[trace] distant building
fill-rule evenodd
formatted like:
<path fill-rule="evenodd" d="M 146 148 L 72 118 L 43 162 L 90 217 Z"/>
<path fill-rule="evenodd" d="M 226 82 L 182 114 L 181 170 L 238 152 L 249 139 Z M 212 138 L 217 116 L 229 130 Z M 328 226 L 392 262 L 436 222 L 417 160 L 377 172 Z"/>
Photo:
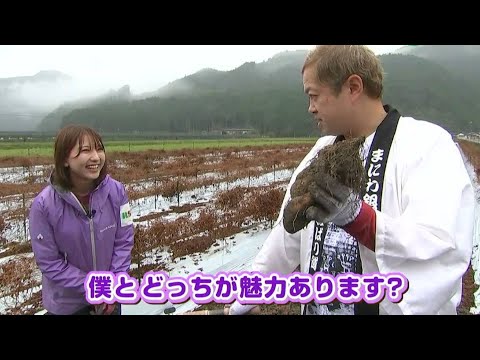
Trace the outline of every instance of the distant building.
<path fill-rule="evenodd" d="M 476 142 L 480 142 L 480 133 L 471 132 L 467 134 L 465 134 L 461 133 L 457 135 L 457 138 L 460 139 L 472 141 Z"/>
<path fill-rule="evenodd" d="M 253 134 L 255 131 L 255 129 L 222 129 L 221 134 L 224 135 L 246 135 Z"/>

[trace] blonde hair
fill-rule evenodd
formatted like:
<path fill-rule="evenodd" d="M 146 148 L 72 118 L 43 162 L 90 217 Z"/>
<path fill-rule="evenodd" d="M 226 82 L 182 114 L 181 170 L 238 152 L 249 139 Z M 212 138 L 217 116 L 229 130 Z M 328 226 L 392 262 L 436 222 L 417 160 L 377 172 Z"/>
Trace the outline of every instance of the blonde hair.
<path fill-rule="evenodd" d="M 367 47 L 363 45 L 317 45 L 307 56 L 302 71 L 302 75 L 306 68 L 312 65 L 315 66 L 317 77 L 320 83 L 329 86 L 337 96 L 340 92 L 342 87 L 347 79 L 352 75 L 358 75 L 362 80 L 366 94 L 371 98 L 378 99 L 382 97 L 383 89 L 383 81 L 384 75 L 383 68 L 377 56 Z"/>

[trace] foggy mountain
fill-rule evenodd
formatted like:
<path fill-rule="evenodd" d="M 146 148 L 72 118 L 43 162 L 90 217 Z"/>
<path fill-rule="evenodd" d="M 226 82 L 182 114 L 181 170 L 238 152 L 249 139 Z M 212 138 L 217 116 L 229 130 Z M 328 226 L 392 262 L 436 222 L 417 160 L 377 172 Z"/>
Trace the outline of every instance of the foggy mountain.
<path fill-rule="evenodd" d="M 67 75 L 57 71 L 52 70 L 50 71 L 41 71 L 33 76 L 25 76 L 6 78 L 0 78 L 0 86 L 3 91 L 14 90 L 20 85 L 40 83 L 49 83 L 61 81 L 68 81 L 72 79 Z"/>
<path fill-rule="evenodd" d="M 281 53 L 262 63 L 247 62 L 232 71 L 221 71 L 206 69 L 168 84 L 155 93 L 155 97 L 112 105 L 102 104 L 84 109 L 75 110 L 63 118 L 63 124 L 83 121 L 105 132 L 156 132 L 182 134 L 186 135 L 219 133 L 223 128 L 254 128 L 259 134 L 276 135 L 302 134 L 316 129 L 307 111 L 300 72 L 306 50 L 302 55 L 298 52 Z"/>
<path fill-rule="evenodd" d="M 58 106 L 58 101 L 51 94 L 68 89 L 71 85 L 71 79 L 69 76 L 57 71 L 42 71 L 32 76 L 27 76 L 7 78 L 0 78 L 0 131 L 30 130 L 34 130 L 36 125 L 53 107 Z"/>
<path fill-rule="evenodd" d="M 307 109 L 307 100 L 303 92 L 301 70 L 307 51 L 284 51 L 261 63 L 248 62 L 231 71 L 220 71 L 208 68 L 174 81 L 155 91 L 136 95 L 131 94 L 128 85 L 116 91 L 81 97 L 80 92 L 64 86 L 62 95 L 70 94 L 71 100 L 63 100 L 43 116 L 37 114 L 36 123 L 39 131 L 54 131 L 60 126 L 73 122 L 85 123 L 105 132 L 127 132 L 185 134 L 191 136 L 211 133 L 226 128 L 252 128 L 259 134 L 276 136 L 309 135 L 316 130 Z M 424 45 L 412 47 L 405 47 L 392 54 L 379 56 L 386 72 L 384 102 L 393 104 L 404 114 L 435 122 L 453 132 L 480 131 L 480 125 L 475 115 L 480 111 L 478 86 L 479 74 L 480 46 L 437 46 Z M 4 103 L 3 83 L 6 79 L 0 79 L 0 102 L 4 114 L 8 108 Z M 0 126 L 4 129 L 4 121 L 0 116 Z M 50 92 L 58 94 L 59 82 L 56 90 Z M 7 105 L 12 107 L 13 101 Z"/>
<path fill-rule="evenodd" d="M 287 51 L 277 54 L 268 60 L 260 63 L 248 62 L 233 70 L 229 71 L 220 71 L 213 69 L 204 69 L 196 73 L 170 83 L 159 90 L 148 94 L 148 97 L 160 97 L 177 96 L 188 95 L 193 91 L 198 94 L 203 89 L 207 92 L 226 92 L 233 93 L 245 91 L 254 88 L 256 83 L 260 86 L 272 87 L 283 86 L 287 84 L 301 85 L 301 78 L 299 82 L 299 76 L 307 51 L 301 50 L 295 51 Z M 142 98 L 147 97 L 143 93 Z"/>
<path fill-rule="evenodd" d="M 478 99 L 480 92 L 476 87 L 475 83 L 467 80 L 460 76 L 454 71 L 433 61 L 411 55 L 388 54 L 380 57 L 385 70 L 384 95 L 384 102 L 392 104 L 403 114 L 437 123 L 449 131 L 457 133 L 461 132 L 480 131 L 480 122 L 477 117 L 480 106 Z"/>
<path fill-rule="evenodd" d="M 56 130 L 61 123 L 63 117 L 74 109 L 88 106 L 103 101 L 129 100 L 131 96 L 129 86 L 125 86 L 118 90 L 111 90 L 106 92 L 100 86 L 86 83 L 58 71 L 42 71 L 32 76 L 26 76 L 6 78 L 0 78 L 0 131 L 36 131 L 39 127 L 44 131 Z"/>
<path fill-rule="evenodd" d="M 147 94 L 150 98 L 114 104 L 98 103 L 94 106 L 75 110 L 64 116 L 62 124 L 74 122 L 83 122 L 106 132 L 137 132 L 149 133 L 158 132 L 190 135 L 208 134 L 227 128 L 252 128 L 260 135 L 291 136 L 311 135 L 316 130 L 307 109 L 307 99 L 303 93 L 301 70 L 307 51 L 282 52 L 262 63 L 249 62 L 231 71 L 203 70 L 170 83 L 156 92 Z M 405 115 L 435 122 L 452 132 L 480 131 L 480 124 L 476 117 L 480 109 L 478 101 L 479 91 L 473 75 L 467 76 L 459 70 L 465 67 L 457 65 L 472 62 L 479 47 L 464 49 L 462 45 L 451 48 L 419 46 L 393 54 L 379 56 L 385 70 L 385 83 L 384 102 L 395 106 Z M 410 54 L 411 49 L 419 52 L 422 56 Z M 453 52 L 456 56 L 445 56 Z M 471 70 L 478 71 L 478 65 Z"/>
<path fill-rule="evenodd" d="M 458 76 L 471 83 L 476 82 L 480 79 L 480 45 L 419 45 L 417 46 L 409 46 L 403 47 L 397 50 L 396 53 L 412 55 L 432 61 L 444 67 L 455 75 Z"/>
<path fill-rule="evenodd" d="M 104 94 L 80 99 L 80 100 L 66 102 L 58 107 L 43 118 L 39 124 L 37 124 L 37 128 L 44 132 L 55 132 L 61 125 L 64 117 L 76 109 L 86 108 L 98 105 L 99 104 L 112 104 L 129 101 L 133 98 L 129 86 L 125 85 L 117 91 L 112 90 Z"/>

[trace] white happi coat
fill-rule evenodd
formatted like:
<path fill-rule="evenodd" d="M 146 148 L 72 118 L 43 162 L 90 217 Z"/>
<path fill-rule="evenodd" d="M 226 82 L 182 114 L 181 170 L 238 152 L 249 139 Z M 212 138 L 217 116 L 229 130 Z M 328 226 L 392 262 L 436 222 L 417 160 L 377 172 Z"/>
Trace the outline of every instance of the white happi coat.
<path fill-rule="evenodd" d="M 436 125 L 408 117 L 401 117 L 394 137 L 385 171 L 381 212 L 376 210 L 376 247 L 374 252 L 360 244 L 360 254 L 363 266 L 363 273 L 386 273 L 401 272 L 409 280 L 409 288 L 400 303 L 391 303 L 386 296 L 379 306 L 380 314 L 455 314 L 462 296 L 462 277 L 468 268 L 472 253 L 475 199 L 472 185 L 460 152 L 448 132 Z M 308 273 L 314 227 L 314 222 L 295 234 L 289 234 L 284 230 L 282 222 L 283 210 L 290 197 L 290 188 L 299 174 L 319 150 L 335 141 L 335 136 L 321 137 L 293 174 L 285 196 L 278 220 L 252 264 L 252 270 L 266 275 L 272 272 L 288 274 L 294 271 L 299 265 L 302 272 Z"/>

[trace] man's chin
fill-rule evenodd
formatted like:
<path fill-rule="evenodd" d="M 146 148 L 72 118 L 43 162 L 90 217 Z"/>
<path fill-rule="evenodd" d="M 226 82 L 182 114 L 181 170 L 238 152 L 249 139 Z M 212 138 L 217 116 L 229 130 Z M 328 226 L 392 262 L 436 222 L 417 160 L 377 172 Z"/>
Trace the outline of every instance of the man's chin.
<path fill-rule="evenodd" d="M 317 127 L 319 130 L 321 135 L 323 136 L 327 136 L 331 135 L 331 132 L 327 125 L 323 122 L 317 122 Z"/>
<path fill-rule="evenodd" d="M 320 131 L 321 136 L 339 136 L 343 135 L 340 131 L 336 131 L 327 127 L 323 126 L 318 126 L 318 127 Z"/>
<path fill-rule="evenodd" d="M 317 124 L 316 124 L 321 136 L 337 136 L 342 135 L 340 131 L 333 129 L 327 125 L 324 121 L 317 121 Z"/>

